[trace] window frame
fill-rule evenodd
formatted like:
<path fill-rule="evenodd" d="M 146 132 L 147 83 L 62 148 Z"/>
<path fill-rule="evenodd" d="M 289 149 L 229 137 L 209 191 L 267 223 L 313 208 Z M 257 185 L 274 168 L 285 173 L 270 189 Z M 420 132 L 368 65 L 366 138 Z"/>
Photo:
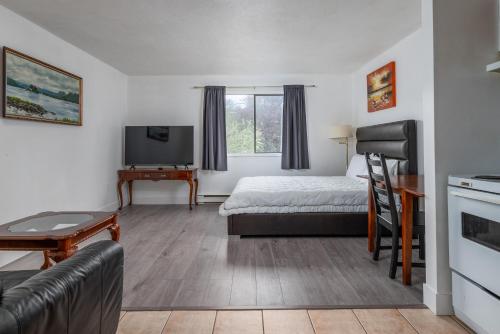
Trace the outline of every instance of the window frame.
<path fill-rule="evenodd" d="M 237 157 L 246 157 L 250 156 L 254 157 L 263 156 L 267 157 L 274 156 L 282 156 L 282 147 L 279 152 L 257 152 L 256 149 L 257 140 L 256 136 L 257 124 L 257 117 L 256 96 L 279 96 L 284 97 L 283 93 L 251 93 L 241 93 L 233 92 L 235 93 L 226 94 L 226 96 L 237 95 L 253 95 L 253 123 L 254 121 L 253 128 L 253 153 L 228 153 L 228 156 Z M 283 113 L 281 113 L 281 126 L 280 135 L 281 139 L 283 130 L 282 128 L 283 122 Z M 227 141 L 227 135 L 226 138 Z"/>

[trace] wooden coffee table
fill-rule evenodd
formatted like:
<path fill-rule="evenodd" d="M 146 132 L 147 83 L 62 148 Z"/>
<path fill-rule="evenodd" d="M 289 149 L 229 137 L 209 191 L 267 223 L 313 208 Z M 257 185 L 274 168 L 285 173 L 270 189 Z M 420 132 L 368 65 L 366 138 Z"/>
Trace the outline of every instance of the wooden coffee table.
<path fill-rule="evenodd" d="M 120 227 L 117 221 L 117 214 L 112 212 L 46 212 L 11 222 L 0 226 L 0 250 L 25 251 L 43 251 L 44 255 L 44 262 L 40 269 L 45 269 L 52 266 L 51 260 L 57 263 L 73 255 L 78 248 L 78 244 L 104 230 L 109 230 L 113 241 L 118 241 L 120 236 Z"/>

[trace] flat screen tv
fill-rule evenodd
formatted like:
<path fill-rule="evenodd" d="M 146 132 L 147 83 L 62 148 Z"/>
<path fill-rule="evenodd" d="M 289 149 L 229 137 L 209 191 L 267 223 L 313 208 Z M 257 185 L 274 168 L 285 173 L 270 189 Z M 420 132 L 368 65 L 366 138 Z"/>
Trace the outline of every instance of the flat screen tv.
<path fill-rule="evenodd" d="M 194 142 L 193 135 L 194 133 L 193 126 L 125 126 L 125 165 L 132 166 L 161 166 L 184 165 L 193 165 L 193 146 Z"/>

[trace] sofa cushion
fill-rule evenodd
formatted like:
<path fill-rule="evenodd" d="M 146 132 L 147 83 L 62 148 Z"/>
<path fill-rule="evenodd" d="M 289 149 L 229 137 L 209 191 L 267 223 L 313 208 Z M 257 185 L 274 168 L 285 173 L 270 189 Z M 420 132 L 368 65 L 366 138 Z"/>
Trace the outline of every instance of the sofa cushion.
<path fill-rule="evenodd" d="M 19 271 L 0 271 L 0 296 L 7 290 L 23 282 L 40 272 L 40 270 L 21 270 Z"/>
<path fill-rule="evenodd" d="M 109 239 L 91 244 L 77 252 L 71 257 L 46 270 L 41 271 L 22 282 L 4 291 L 2 302 L 0 306 L 0 334 L 21 334 L 58 333 L 85 334 L 91 333 L 110 334 L 115 334 L 118 326 L 122 299 L 123 279 L 123 248 L 117 243 Z"/>

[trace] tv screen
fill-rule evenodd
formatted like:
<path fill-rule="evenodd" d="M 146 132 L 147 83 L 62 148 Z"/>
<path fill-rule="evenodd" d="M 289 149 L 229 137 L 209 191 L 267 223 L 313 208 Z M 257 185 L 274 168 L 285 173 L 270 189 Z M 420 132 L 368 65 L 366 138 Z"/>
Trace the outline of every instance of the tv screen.
<path fill-rule="evenodd" d="M 194 141 L 193 136 L 194 131 L 192 126 L 125 126 L 125 165 L 193 165 L 193 145 Z"/>

